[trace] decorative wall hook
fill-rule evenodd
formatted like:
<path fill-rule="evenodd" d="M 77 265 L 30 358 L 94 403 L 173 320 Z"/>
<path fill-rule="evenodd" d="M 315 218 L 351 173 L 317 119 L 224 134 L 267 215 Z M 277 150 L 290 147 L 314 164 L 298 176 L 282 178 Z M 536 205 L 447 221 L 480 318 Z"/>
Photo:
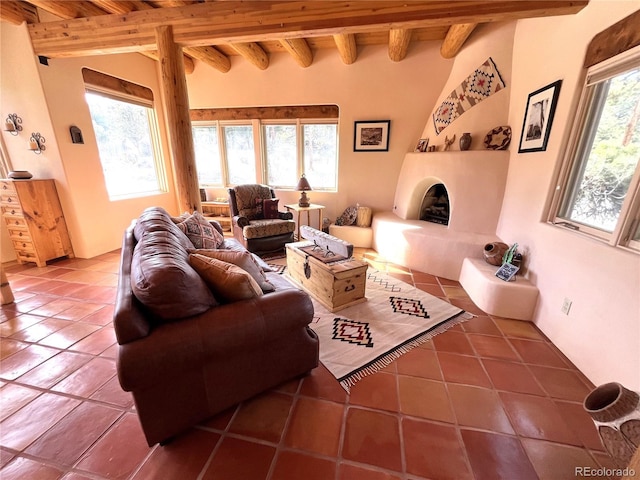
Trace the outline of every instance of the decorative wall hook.
<path fill-rule="evenodd" d="M 44 137 L 40 133 L 36 132 L 31 134 L 29 141 L 29 149 L 35 153 L 35 154 L 39 154 L 46 149 L 45 145 L 44 145 L 46 141 Z"/>
<path fill-rule="evenodd" d="M 5 131 L 8 131 L 12 135 L 16 136 L 19 132 L 23 130 L 22 123 L 22 119 L 15 113 L 11 113 L 13 114 L 9 114 L 5 122 Z"/>

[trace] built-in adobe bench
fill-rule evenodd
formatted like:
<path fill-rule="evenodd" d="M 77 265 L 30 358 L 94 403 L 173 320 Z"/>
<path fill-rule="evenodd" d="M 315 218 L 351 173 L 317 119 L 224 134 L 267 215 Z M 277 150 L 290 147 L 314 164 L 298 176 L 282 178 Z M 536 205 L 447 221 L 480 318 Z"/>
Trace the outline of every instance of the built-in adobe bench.
<path fill-rule="evenodd" d="M 506 282 L 495 276 L 497 267 L 487 263 L 484 259 L 466 257 L 463 261 L 459 282 L 476 305 L 488 314 L 506 318 L 522 320 L 531 320 L 537 303 L 538 288 L 522 276 L 515 276 L 513 281 Z"/>

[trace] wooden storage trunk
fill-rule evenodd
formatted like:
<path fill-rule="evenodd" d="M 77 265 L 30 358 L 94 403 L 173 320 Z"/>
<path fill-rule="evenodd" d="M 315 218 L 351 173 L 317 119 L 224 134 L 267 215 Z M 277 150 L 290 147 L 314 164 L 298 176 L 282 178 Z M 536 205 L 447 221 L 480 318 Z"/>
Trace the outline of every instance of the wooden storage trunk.
<path fill-rule="evenodd" d="M 325 263 L 299 249 L 312 244 L 309 242 L 286 243 L 287 269 L 289 277 L 300 287 L 332 312 L 366 301 L 365 292 L 367 263 L 351 259 L 329 263 Z M 305 272 L 305 266 L 308 262 L 308 276 Z"/>

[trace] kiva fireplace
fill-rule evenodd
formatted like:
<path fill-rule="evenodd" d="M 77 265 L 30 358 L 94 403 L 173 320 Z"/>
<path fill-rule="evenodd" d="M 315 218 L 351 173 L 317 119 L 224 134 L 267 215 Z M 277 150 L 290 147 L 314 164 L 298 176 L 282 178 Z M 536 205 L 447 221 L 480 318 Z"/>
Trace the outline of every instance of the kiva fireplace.
<path fill-rule="evenodd" d="M 450 209 L 449 206 L 449 199 L 446 187 L 441 182 L 430 187 L 425 194 L 420 207 L 420 220 L 448 226 L 449 220 Z"/>
<path fill-rule="evenodd" d="M 502 205 L 508 168 L 509 155 L 507 151 L 484 150 L 418 153 L 406 153 L 397 184 L 393 211 L 376 213 L 373 218 L 374 248 L 389 261 L 446 278 L 458 280 L 464 257 L 481 258 L 483 245 L 500 239 L 495 234 Z"/>

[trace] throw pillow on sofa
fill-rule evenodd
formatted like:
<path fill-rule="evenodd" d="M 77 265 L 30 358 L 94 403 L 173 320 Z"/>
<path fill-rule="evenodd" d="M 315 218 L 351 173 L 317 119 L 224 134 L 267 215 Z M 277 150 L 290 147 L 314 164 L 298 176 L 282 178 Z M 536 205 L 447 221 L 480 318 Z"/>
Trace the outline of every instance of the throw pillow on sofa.
<path fill-rule="evenodd" d="M 137 299 L 160 319 L 165 320 L 173 320 L 199 314 L 218 304 L 211 291 L 200 276 L 189 264 L 186 250 L 173 233 L 162 231 L 151 231 L 142 235 L 134 250 L 133 255 L 130 278 L 132 290 Z"/>
<path fill-rule="evenodd" d="M 219 248 L 224 241 L 224 237 L 210 224 L 204 216 L 197 211 L 194 211 L 192 215 L 187 218 L 182 222 L 177 224 L 181 231 L 186 235 L 196 248 L 204 248 L 208 249 Z"/>
<path fill-rule="evenodd" d="M 245 271 L 236 265 L 202 255 L 198 254 L 189 254 L 189 262 L 192 267 L 202 278 L 212 291 L 217 298 L 220 298 L 227 302 L 232 302 L 254 298 L 264 295 L 262 290 L 256 281 Z"/>
<path fill-rule="evenodd" d="M 262 292 L 267 293 L 275 290 L 274 286 L 267 279 L 262 269 L 258 264 L 252 254 L 246 250 L 242 251 L 215 249 L 199 249 L 188 252 L 192 254 L 197 254 L 212 258 L 236 265 L 251 275 L 261 288 Z"/>

